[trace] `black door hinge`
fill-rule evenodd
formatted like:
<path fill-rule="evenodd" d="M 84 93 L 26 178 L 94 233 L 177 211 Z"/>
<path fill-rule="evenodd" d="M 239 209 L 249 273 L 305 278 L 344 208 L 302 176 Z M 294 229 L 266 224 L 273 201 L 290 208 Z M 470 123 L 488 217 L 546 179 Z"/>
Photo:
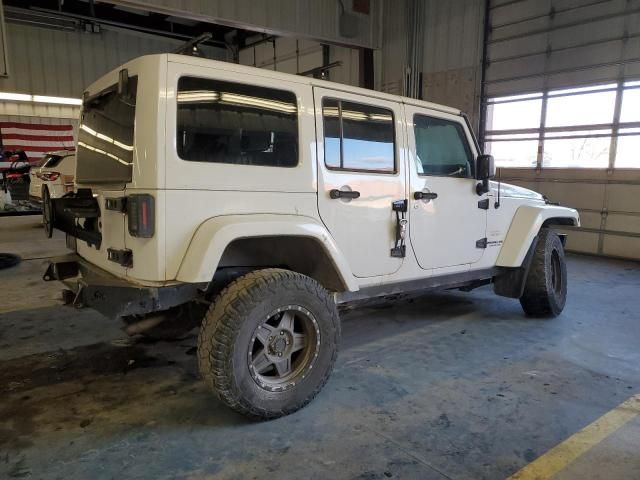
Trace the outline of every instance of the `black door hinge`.
<path fill-rule="evenodd" d="M 476 241 L 476 248 L 480 248 L 484 249 L 488 247 L 487 246 L 488 242 L 486 237 Z"/>
<path fill-rule="evenodd" d="M 112 261 L 121 265 L 127 268 L 131 268 L 133 265 L 133 257 L 131 249 L 119 249 L 107 248 L 108 260 Z"/>
<path fill-rule="evenodd" d="M 126 213 L 127 207 L 127 197 L 119 197 L 117 198 L 105 198 L 105 209 L 115 211 Z"/>
<path fill-rule="evenodd" d="M 487 210 L 489 209 L 489 205 L 490 203 L 488 198 L 486 198 L 486 199 L 478 201 L 478 208 L 481 209 Z"/>

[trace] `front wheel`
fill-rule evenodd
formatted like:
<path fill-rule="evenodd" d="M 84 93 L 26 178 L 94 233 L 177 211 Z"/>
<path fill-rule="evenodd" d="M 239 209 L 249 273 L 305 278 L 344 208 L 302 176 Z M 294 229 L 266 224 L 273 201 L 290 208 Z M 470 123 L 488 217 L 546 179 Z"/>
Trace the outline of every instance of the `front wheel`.
<path fill-rule="evenodd" d="M 526 314 L 537 317 L 554 317 L 559 315 L 564 308 L 566 302 L 567 288 L 567 273 L 563 246 L 559 236 L 554 231 L 547 229 L 542 229 L 540 233 L 526 281 L 523 295 L 519 300 Z"/>
<path fill-rule="evenodd" d="M 313 399 L 327 381 L 336 358 L 340 332 L 339 320 L 335 304 L 327 291 L 313 279 L 294 272 L 278 269 L 265 269 L 252 272 L 234 281 L 219 294 L 205 316 L 199 336 L 198 353 L 200 371 L 204 379 L 222 401 L 231 408 L 249 417 L 265 419 L 287 415 L 301 408 Z"/>

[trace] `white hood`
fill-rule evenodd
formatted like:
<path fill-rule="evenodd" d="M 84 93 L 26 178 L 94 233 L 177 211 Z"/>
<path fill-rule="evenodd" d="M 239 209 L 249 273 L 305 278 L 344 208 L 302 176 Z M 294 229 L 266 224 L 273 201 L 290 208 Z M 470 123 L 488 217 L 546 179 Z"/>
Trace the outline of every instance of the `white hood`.
<path fill-rule="evenodd" d="M 500 186 L 500 195 L 504 197 L 519 198 L 538 200 L 543 201 L 544 197 L 540 194 L 534 191 L 525 188 L 510 184 L 502 182 Z M 498 182 L 494 181 L 490 181 L 491 189 L 494 195 L 497 196 L 498 188 Z"/>

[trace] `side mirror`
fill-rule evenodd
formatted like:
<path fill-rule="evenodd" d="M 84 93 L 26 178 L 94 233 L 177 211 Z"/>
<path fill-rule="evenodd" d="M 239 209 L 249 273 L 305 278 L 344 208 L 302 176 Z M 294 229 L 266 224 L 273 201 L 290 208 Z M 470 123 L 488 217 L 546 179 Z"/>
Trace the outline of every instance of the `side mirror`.
<path fill-rule="evenodd" d="M 487 155 L 483 154 L 478 156 L 476 166 L 476 179 L 481 180 L 487 180 L 491 178 L 495 177 L 496 171 L 494 159 L 492 155 Z"/>
<path fill-rule="evenodd" d="M 476 190 L 479 196 L 489 191 L 489 179 L 493 178 L 496 173 L 495 162 L 493 156 L 482 154 L 477 157 L 476 168 L 476 179 L 482 181 L 482 183 L 477 184 Z"/>

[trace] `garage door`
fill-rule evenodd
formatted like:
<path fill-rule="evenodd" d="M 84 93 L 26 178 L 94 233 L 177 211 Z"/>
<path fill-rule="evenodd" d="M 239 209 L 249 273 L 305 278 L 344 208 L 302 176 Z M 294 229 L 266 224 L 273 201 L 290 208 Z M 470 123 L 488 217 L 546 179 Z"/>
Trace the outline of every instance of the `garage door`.
<path fill-rule="evenodd" d="M 554 200 L 579 209 L 584 226 L 572 234 L 569 246 L 573 250 L 630 258 L 640 258 L 640 154 L 640 65 L 640 0 L 490 0 L 488 16 L 483 91 L 483 127 L 481 131 L 486 151 L 494 155 L 498 165 L 503 167 L 503 178 L 537 190 Z"/>

